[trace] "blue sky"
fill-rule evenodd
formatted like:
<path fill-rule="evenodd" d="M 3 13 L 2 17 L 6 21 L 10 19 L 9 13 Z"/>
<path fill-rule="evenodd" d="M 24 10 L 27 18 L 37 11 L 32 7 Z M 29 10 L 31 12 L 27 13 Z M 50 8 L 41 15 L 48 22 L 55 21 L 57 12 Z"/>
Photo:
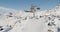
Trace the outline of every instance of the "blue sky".
<path fill-rule="evenodd" d="M 22 10 L 27 9 L 28 11 L 32 3 L 34 6 L 37 6 L 39 3 L 40 5 L 41 10 L 49 9 L 48 10 L 53 8 L 54 7 L 58 4 L 59 4 L 60 0 L 0 0 L 0 7 L 5 7 L 18 10 Z"/>

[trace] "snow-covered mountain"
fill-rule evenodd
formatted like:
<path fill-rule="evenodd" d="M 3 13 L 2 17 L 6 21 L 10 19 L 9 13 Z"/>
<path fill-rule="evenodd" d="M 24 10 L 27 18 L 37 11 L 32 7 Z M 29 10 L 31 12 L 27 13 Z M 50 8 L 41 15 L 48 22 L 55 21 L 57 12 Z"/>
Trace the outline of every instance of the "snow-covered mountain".
<path fill-rule="evenodd" d="M 59 5 L 52 9 L 48 11 L 47 10 L 43 11 L 37 11 L 33 13 L 31 12 L 20 11 L 18 12 L 10 12 L 2 14 L 0 14 L 0 32 L 59 32 L 60 30 L 60 3 Z"/>

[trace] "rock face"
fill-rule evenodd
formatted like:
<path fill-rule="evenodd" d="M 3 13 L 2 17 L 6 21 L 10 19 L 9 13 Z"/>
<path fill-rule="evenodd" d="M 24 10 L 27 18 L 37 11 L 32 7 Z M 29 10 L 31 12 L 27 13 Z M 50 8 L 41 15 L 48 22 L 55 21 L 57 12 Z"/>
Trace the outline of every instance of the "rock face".
<path fill-rule="evenodd" d="M 22 11 L 13 15 L 13 13 L 11 14 L 12 13 L 8 14 L 1 14 L 0 17 L 0 32 L 59 32 L 60 28 L 60 3 L 59 5 L 52 9 L 48 11 L 37 11 L 33 13 L 29 12 L 26 12 Z"/>

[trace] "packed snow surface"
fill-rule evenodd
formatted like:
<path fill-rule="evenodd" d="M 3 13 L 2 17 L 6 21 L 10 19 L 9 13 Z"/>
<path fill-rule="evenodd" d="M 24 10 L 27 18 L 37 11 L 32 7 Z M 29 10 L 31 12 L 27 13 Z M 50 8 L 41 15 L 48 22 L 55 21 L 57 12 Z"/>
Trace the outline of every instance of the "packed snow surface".
<path fill-rule="evenodd" d="M 12 12 L 2 14 L 0 14 L 0 32 L 59 32 L 60 30 L 60 3 L 59 5 L 52 9 L 48 11 L 36 11 L 32 13 L 33 12 L 23 12 L 25 11 L 15 12 L 16 13 Z"/>

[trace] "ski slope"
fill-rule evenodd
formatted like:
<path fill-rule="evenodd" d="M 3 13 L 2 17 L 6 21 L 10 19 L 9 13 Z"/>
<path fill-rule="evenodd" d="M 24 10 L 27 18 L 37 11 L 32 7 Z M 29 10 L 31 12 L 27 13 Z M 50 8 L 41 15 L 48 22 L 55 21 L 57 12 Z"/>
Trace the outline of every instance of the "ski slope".
<path fill-rule="evenodd" d="M 33 13 L 29 12 L 19 11 L 20 12 L 15 12 L 15 13 L 10 11 L 10 14 L 9 12 L 7 13 L 0 14 L 0 32 L 59 32 L 60 28 L 60 3 L 59 5 L 52 9 L 48 11 L 37 11 Z"/>

